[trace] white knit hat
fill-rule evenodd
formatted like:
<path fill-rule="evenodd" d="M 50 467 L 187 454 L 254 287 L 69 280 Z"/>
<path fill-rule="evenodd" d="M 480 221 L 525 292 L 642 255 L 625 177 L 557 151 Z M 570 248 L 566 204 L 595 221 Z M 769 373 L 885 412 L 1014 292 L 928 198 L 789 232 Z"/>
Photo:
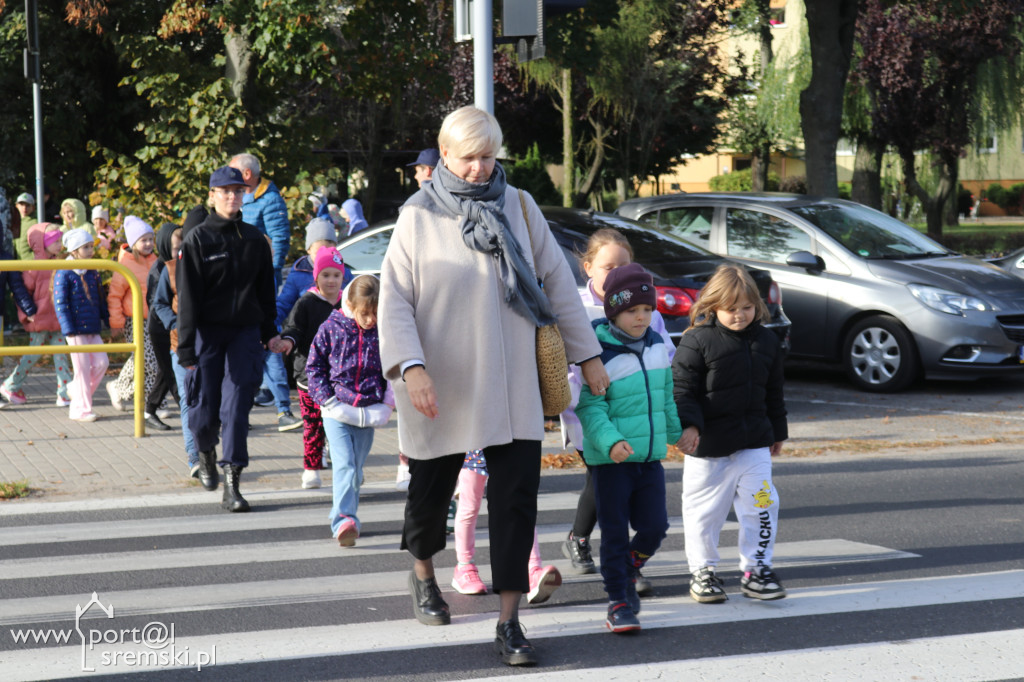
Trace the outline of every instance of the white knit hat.
<path fill-rule="evenodd" d="M 62 242 L 66 250 L 70 253 L 75 251 L 83 246 L 95 242 L 93 237 L 87 230 L 80 228 L 75 228 L 66 232 L 62 238 Z"/>

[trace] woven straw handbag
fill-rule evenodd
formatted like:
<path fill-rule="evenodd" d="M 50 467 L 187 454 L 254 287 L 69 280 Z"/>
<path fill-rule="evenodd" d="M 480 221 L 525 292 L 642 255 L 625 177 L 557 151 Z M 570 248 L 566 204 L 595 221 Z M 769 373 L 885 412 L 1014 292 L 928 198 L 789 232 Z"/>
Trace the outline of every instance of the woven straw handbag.
<path fill-rule="evenodd" d="M 536 355 L 540 392 L 544 416 L 555 416 L 567 409 L 571 400 L 571 393 L 568 380 L 568 363 L 564 343 L 557 324 L 538 326 L 536 333 Z M 533 253 L 532 232 L 528 217 L 523 190 L 518 191 L 530 241 L 531 253 Z M 538 279 L 542 288 L 544 284 Z"/>

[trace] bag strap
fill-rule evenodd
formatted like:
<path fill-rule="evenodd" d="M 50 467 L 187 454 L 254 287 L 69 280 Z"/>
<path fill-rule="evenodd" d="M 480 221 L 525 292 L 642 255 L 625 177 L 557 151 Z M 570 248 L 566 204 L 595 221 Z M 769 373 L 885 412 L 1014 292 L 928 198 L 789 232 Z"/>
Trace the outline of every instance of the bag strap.
<path fill-rule="evenodd" d="M 534 273 L 534 274 L 543 289 L 543 283 L 540 279 L 537 273 L 536 262 L 536 253 L 534 247 L 532 236 L 532 231 L 528 215 L 525 199 L 525 194 L 522 189 L 518 189 L 518 193 L 520 200 L 524 221 L 526 224 L 531 254 L 531 263 Z"/>

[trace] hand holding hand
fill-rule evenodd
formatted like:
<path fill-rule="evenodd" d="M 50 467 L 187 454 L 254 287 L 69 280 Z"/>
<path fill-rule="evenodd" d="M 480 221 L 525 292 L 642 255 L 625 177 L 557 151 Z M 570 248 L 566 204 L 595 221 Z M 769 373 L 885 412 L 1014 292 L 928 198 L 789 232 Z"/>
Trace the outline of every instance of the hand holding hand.
<path fill-rule="evenodd" d="M 607 389 L 610 384 L 610 379 L 604 366 L 599 357 L 595 357 L 584 362 L 579 365 L 585 382 L 593 394 L 598 395 L 605 395 Z"/>
<path fill-rule="evenodd" d="M 408 390 L 408 394 L 413 405 L 419 412 L 431 419 L 436 418 L 438 414 L 437 396 L 430 376 L 422 365 L 417 365 L 406 370 L 404 377 Z"/>
<path fill-rule="evenodd" d="M 626 440 L 618 442 L 612 446 L 609 455 L 612 460 L 617 463 L 623 462 L 631 456 L 635 452 Z"/>
<path fill-rule="evenodd" d="M 676 446 L 686 454 L 692 454 L 697 448 L 699 444 L 699 434 L 698 430 L 695 426 L 691 426 L 684 430 L 682 436 L 676 444 Z"/>

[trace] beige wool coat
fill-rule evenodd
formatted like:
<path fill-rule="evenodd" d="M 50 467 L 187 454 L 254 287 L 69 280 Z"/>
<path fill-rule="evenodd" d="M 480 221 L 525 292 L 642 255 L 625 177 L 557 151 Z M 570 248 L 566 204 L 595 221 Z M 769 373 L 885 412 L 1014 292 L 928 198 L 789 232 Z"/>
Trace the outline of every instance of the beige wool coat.
<path fill-rule="evenodd" d="M 462 240 L 458 219 L 441 214 L 421 195 L 410 201 L 401 212 L 383 262 L 378 314 L 382 367 L 386 378 L 392 381 L 397 404 L 400 441 L 404 454 L 415 459 L 429 459 L 510 442 L 514 439 L 542 440 L 544 436 L 535 351 L 535 325 L 505 303 L 495 257 L 469 248 Z M 517 189 L 506 188 L 505 213 L 528 261 L 535 264 L 558 319 L 570 364 L 600 355 L 601 349 L 582 304 L 573 275 L 538 206 L 527 193 L 525 197 L 533 239 L 532 251 Z M 437 392 L 438 416 L 431 421 L 413 407 L 401 377 L 401 364 L 414 359 L 423 360 Z"/>

